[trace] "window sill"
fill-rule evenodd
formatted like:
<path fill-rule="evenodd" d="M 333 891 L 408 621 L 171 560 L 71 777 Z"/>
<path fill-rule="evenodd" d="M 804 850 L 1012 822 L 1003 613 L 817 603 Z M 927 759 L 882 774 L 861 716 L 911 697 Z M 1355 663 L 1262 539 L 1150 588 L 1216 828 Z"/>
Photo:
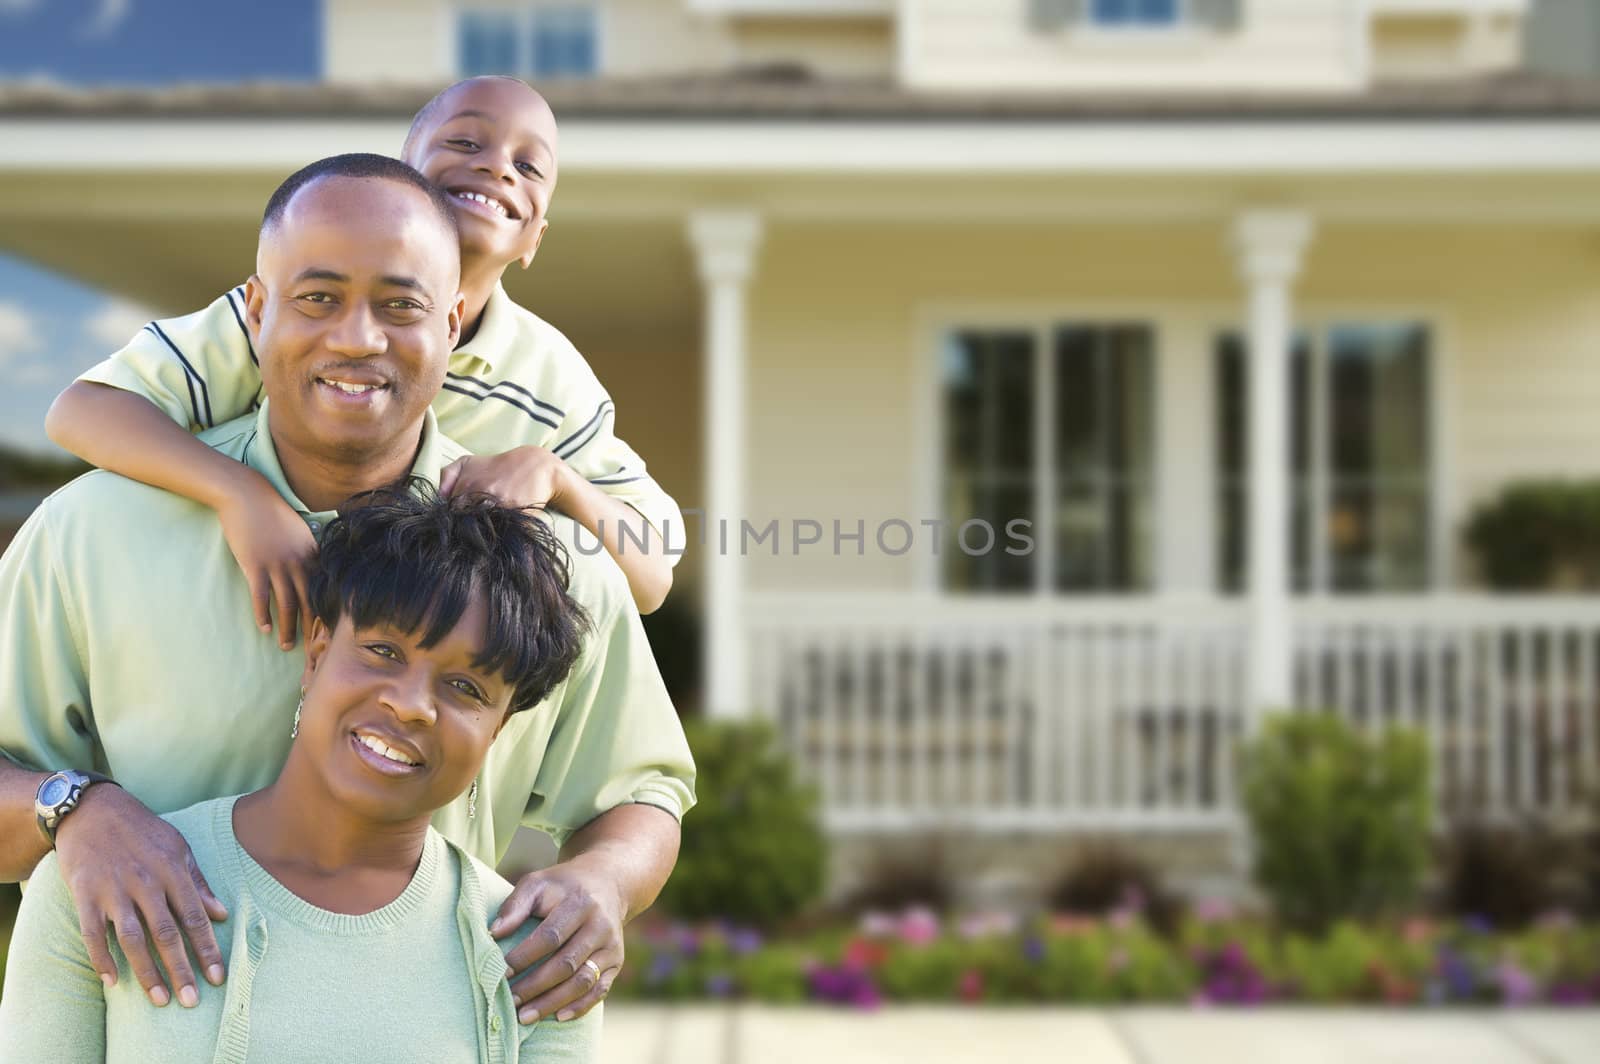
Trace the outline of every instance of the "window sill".
<path fill-rule="evenodd" d="M 1202 48 L 1216 43 L 1223 34 L 1217 31 L 1187 25 L 1167 28 L 1157 27 L 1082 27 L 1065 31 L 1059 35 L 1075 48 L 1108 52 L 1188 50 Z"/>

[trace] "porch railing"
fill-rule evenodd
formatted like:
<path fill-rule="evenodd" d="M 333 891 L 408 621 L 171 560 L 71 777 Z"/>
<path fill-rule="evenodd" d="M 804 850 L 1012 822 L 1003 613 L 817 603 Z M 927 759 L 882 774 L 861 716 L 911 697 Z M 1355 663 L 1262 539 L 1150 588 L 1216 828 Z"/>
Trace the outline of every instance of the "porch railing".
<path fill-rule="evenodd" d="M 1244 684 L 1247 645 L 1244 612 L 1238 600 L 967 600 L 893 595 L 757 594 L 746 600 L 754 708 L 771 718 L 808 777 L 820 786 L 829 823 L 836 828 L 956 825 L 1003 827 L 1196 828 L 1229 826 L 1237 818 L 1235 746 L 1251 727 Z M 1450 597 L 1302 602 L 1294 607 L 1295 708 L 1333 708 L 1367 729 L 1400 722 L 1423 728 L 1432 754 L 1435 798 L 1442 813 L 1558 815 L 1580 809 L 1581 796 L 1600 782 L 1600 601 Z"/>

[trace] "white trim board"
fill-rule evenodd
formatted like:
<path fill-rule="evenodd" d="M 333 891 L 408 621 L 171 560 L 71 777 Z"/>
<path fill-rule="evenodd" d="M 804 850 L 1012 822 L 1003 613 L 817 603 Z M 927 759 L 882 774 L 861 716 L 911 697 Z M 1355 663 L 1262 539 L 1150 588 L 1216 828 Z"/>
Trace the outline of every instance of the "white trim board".
<path fill-rule="evenodd" d="M 564 172 L 763 175 L 1169 173 L 1267 175 L 1460 173 L 1503 174 L 1600 173 L 1600 120 L 1304 121 L 1074 122 L 950 122 L 600 121 L 579 119 L 562 123 Z M 197 168 L 212 172 L 279 170 L 342 151 L 393 151 L 405 136 L 403 119 L 207 118 L 128 119 L 0 118 L 1 171 L 102 172 L 109 157 L 119 170 L 142 172 Z M 98 145 L 95 153 L 82 152 L 84 142 Z"/>

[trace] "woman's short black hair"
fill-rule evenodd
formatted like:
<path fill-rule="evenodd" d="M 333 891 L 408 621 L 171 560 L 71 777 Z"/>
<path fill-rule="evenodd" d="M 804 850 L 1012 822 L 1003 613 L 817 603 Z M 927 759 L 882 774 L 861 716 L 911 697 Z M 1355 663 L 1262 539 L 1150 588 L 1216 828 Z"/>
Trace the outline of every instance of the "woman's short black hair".
<path fill-rule="evenodd" d="M 414 477 L 407 485 L 356 495 L 323 532 L 310 584 L 310 607 L 330 630 L 347 614 L 356 627 L 387 626 L 421 636 L 421 646 L 432 647 L 455 627 L 476 593 L 482 597 L 488 613 L 485 645 L 473 665 L 503 676 L 514 688 L 510 713 L 526 709 L 541 701 L 566 677 L 578 658 L 589 623 L 586 613 L 568 594 L 568 556 L 547 525 L 531 511 L 505 507 L 481 493 L 441 499 L 431 485 Z"/>

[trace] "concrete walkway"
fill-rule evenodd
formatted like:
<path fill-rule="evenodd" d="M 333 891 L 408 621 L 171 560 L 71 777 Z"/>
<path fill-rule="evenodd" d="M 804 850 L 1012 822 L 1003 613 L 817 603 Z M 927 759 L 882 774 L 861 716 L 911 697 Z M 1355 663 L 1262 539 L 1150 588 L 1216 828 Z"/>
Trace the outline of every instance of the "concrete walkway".
<path fill-rule="evenodd" d="M 1600 1010 L 1406 1010 L 1285 1008 L 1244 1011 L 1152 1007 L 1127 1009 L 895 1007 L 864 1013 L 818 1008 L 741 1005 L 672 1007 L 623 1002 L 607 1006 L 602 1064 L 871 1064 L 902 1061 L 913 1064 L 1004 1061 L 1008 1064 L 1388 1064 L 1597 1064 L 1600 1060 Z"/>

